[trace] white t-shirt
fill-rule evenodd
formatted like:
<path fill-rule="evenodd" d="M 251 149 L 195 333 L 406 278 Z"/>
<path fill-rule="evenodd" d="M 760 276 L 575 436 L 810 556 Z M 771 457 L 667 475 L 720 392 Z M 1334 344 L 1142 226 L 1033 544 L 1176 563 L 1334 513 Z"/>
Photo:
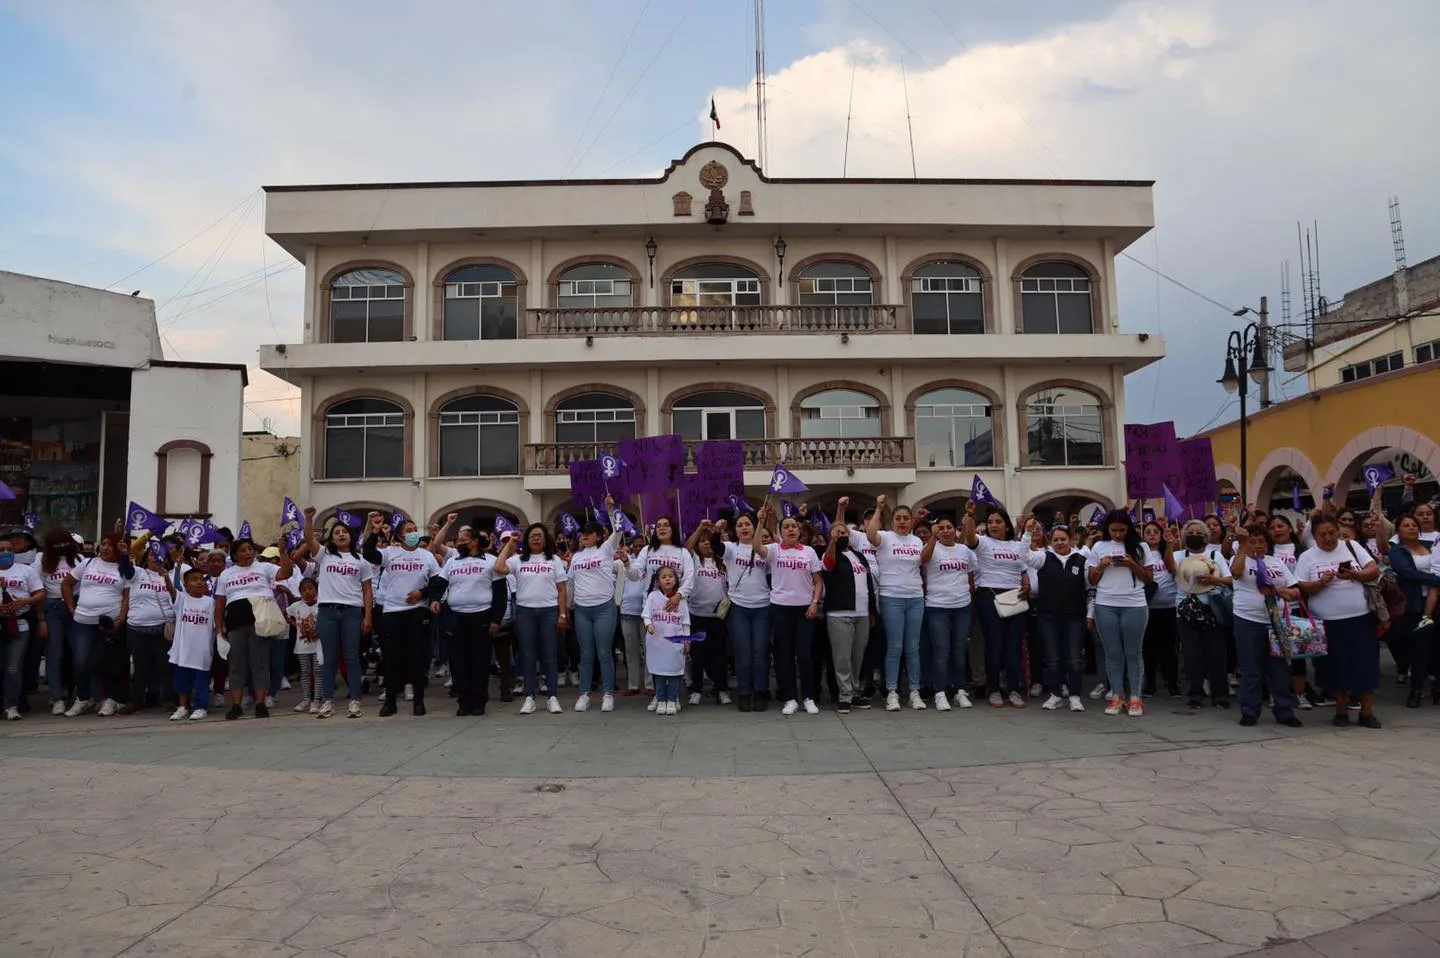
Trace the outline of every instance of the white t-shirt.
<path fill-rule="evenodd" d="M 807 545 L 799 544 L 792 548 L 787 548 L 776 542 L 767 547 L 767 557 L 771 578 L 770 601 L 772 605 L 795 607 L 808 607 L 814 599 L 813 576 L 822 570 L 822 563 L 813 548 Z"/>
<path fill-rule="evenodd" d="M 422 607 L 426 604 L 425 594 L 430 578 L 440 574 L 440 567 L 434 554 L 424 549 L 407 550 L 398 546 L 390 546 L 380 551 L 384 573 L 377 600 L 387 613 L 406 611 Z M 407 597 L 413 590 L 421 593 L 420 600 L 413 603 L 407 602 Z"/>
<path fill-rule="evenodd" d="M 1150 549 L 1148 566 L 1153 574 L 1156 589 L 1154 597 L 1149 603 L 1150 607 L 1160 609 L 1173 608 L 1177 605 L 1176 596 L 1176 586 L 1172 575 L 1165 566 L 1162 550 Z"/>
<path fill-rule="evenodd" d="M 925 565 L 926 606 L 941 609 L 956 609 L 968 607 L 971 603 L 970 574 L 976 570 L 977 558 L 973 550 L 959 541 L 953 546 L 947 546 L 937 541 L 934 545 L 930 562 Z"/>
<path fill-rule="evenodd" d="M 616 578 L 614 560 L 622 537 L 618 532 L 601 541 L 597 546 L 583 549 L 572 555 L 569 570 L 571 585 L 570 602 L 577 607 L 598 607 L 614 602 Z"/>
<path fill-rule="evenodd" d="M 281 580 L 277 579 L 276 588 L 281 589 L 288 593 L 291 600 L 298 600 L 300 592 L 300 583 L 304 577 L 303 573 L 300 567 L 297 565 L 292 568 L 292 573 L 287 579 Z"/>
<path fill-rule="evenodd" d="M 488 554 L 462 557 L 458 555 L 447 561 L 440 574 L 447 582 L 446 602 L 452 611 L 465 614 L 477 613 L 489 610 L 492 605 L 495 557 Z"/>
<path fill-rule="evenodd" d="M 841 553 L 853 577 L 854 599 L 852 608 L 834 608 L 827 593 L 825 611 L 827 617 L 852 618 L 865 618 L 869 616 L 870 604 L 869 591 L 872 574 L 869 562 L 857 557 L 853 551 L 848 551 Z M 836 558 L 836 569 L 840 569 L 840 559 Z"/>
<path fill-rule="evenodd" d="M 318 559 L 312 567 L 317 580 L 318 588 L 317 600 L 319 605 L 335 604 L 363 608 L 363 583 L 373 581 L 373 566 L 360 556 L 345 552 L 331 554 L 326 547 L 322 547 Z"/>
<path fill-rule="evenodd" d="M 648 592 L 648 584 L 639 580 L 631 580 L 627 576 L 623 590 L 620 611 L 621 616 L 642 616 L 646 596 Z"/>
<path fill-rule="evenodd" d="M 74 620 L 80 624 L 96 625 L 101 615 L 116 618 L 120 611 L 123 593 L 129 591 L 130 583 L 122 579 L 117 563 L 104 561 L 96 557 L 84 561 L 71 573 L 79 585 Z"/>
<path fill-rule="evenodd" d="M 996 539 L 981 534 L 972 550 L 976 558 L 976 587 L 1004 591 L 1019 588 L 1026 569 L 1032 564 L 1029 558 L 1030 552 L 1027 546 L 1011 541 Z M 1039 556 L 1042 563 L 1044 553 L 1040 551 Z"/>
<path fill-rule="evenodd" d="M 862 527 L 850 526 L 849 543 L 850 547 L 861 554 L 865 559 L 872 575 L 878 580 L 878 548 L 871 543 Z"/>
<path fill-rule="evenodd" d="M 148 570 L 137 567 L 131 583 L 127 623 L 135 626 L 152 628 L 162 626 L 174 616 L 174 605 L 165 576 Z"/>
<path fill-rule="evenodd" d="M 1270 621 L 1264 598 L 1258 589 L 1257 560 L 1247 556 L 1243 575 L 1234 579 L 1233 611 L 1236 617 L 1249 622 L 1265 624 Z M 1282 588 L 1292 588 L 1298 581 L 1281 557 L 1268 555 L 1263 558 L 1266 570 L 1273 584 Z"/>
<path fill-rule="evenodd" d="M 317 606 L 301 601 L 296 601 L 289 606 L 286 611 L 287 617 L 296 628 L 296 639 L 294 649 L 294 655 L 313 655 L 319 653 L 319 645 L 318 634 L 313 638 L 306 638 L 304 634 L 304 622 L 313 621 L 317 611 Z"/>
<path fill-rule="evenodd" d="M 48 573 L 44 573 L 41 565 L 37 563 L 35 567 L 43 576 L 47 599 L 63 599 L 62 584 L 66 576 L 70 574 L 75 567 L 63 556 L 58 558 L 55 571 Z"/>
<path fill-rule="evenodd" d="M 1118 563 L 1126 554 L 1124 544 L 1111 540 L 1103 540 L 1092 547 L 1086 565 L 1087 570 L 1098 567 L 1102 558 L 1109 557 L 1117 563 L 1103 570 L 1095 591 L 1095 602 L 1097 606 L 1128 608 L 1147 608 L 1143 579 L 1129 568 Z M 1148 545 L 1142 542 L 1140 546 L 1143 551 L 1141 566 L 1148 566 L 1153 563 L 1154 557 Z"/>
<path fill-rule="evenodd" d="M 713 558 L 696 558 L 695 586 L 688 601 L 693 615 L 699 617 L 714 617 L 718 606 L 727 593 L 727 572 L 720 569 Z"/>
<path fill-rule="evenodd" d="M 1293 573 L 1297 565 L 1298 557 L 1297 548 L 1294 542 L 1288 543 L 1276 543 L 1273 547 L 1273 557 L 1284 563 L 1288 571 Z"/>
<path fill-rule="evenodd" d="M 752 610 L 764 608 L 770 604 L 770 587 L 767 580 L 768 560 L 764 549 L 731 542 L 725 542 L 725 558 L 730 599 L 733 604 Z"/>
<path fill-rule="evenodd" d="M 682 600 L 674 612 L 664 611 L 669 599 L 657 588 L 647 596 L 643 609 L 642 620 L 647 626 L 645 645 L 646 669 L 653 675 L 673 676 L 684 674 L 684 650 L 680 644 L 669 641 L 666 637 L 691 634 L 690 612 L 686 602 Z M 647 630 L 652 624 L 654 629 L 653 635 Z M 707 642 L 717 637 L 707 637 Z"/>
<path fill-rule="evenodd" d="M 227 603 L 254 598 L 267 597 L 273 598 L 273 591 L 279 567 L 253 560 L 249 566 L 232 566 L 224 571 L 217 582 L 214 594 L 226 599 Z"/>
<path fill-rule="evenodd" d="M 880 530 L 879 535 L 880 542 L 876 549 L 878 571 L 877 590 L 880 597 L 899 598 L 916 598 L 924 596 L 925 590 L 920 571 L 920 559 L 925 544 L 916 536 L 899 534 L 889 530 Z"/>
<path fill-rule="evenodd" d="M 44 590 L 44 584 L 37 565 L 30 564 L 21 564 L 16 562 L 8 569 L 0 570 L 0 580 L 13 601 L 29 598 L 33 592 Z M 15 616 L 20 632 L 25 632 L 30 629 L 24 613 Z"/>
<path fill-rule="evenodd" d="M 208 672 L 211 668 L 214 639 L 213 615 L 215 602 L 209 596 L 193 597 L 186 593 L 181 593 L 176 600 L 176 623 L 168 657 L 171 664 L 187 668 Z"/>
<path fill-rule="evenodd" d="M 1178 572 L 1180 564 L 1190 555 L 1200 555 L 1209 559 L 1215 566 L 1214 575 L 1225 577 L 1230 576 L 1230 568 L 1229 561 L 1225 559 L 1219 546 L 1207 545 L 1200 553 L 1191 553 L 1184 547 L 1171 553 Z M 1177 581 L 1175 603 L 1177 607 L 1189 595 L 1181 590 Z"/>
<path fill-rule="evenodd" d="M 1308 607 L 1315 616 L 1323 620 L 1341 620 L 1366 615 L 1369 610 L 1362 583 L 1346 580 L 1336 579 L 1306 599 Z M 1337 571 L 1342 563 L 1351 561 L 1354 571 L 1362 571 L 1373 559 L 1365 548 L 1357 543 L 1340 541 L 1334 550 L 1324 551 L 1317 546 L 1309 548 L 1299 556 L 1294 574 L 1299 581 L 1316 581 L 1322 573 Z"/>
<path fill-rule="evenodd" d="M 694 588 L 694 558 L 686 549 L 669 545 L 661 545 L 656 548 L 646 546 L 632 562 L 627 573 L 628 578 L 639 579 L 648 585 L 661 567 L 667 566 L 676 570 L 680 577 L 680 593 L 688 598 Z"/>
<path fill-rule="evenodd" d="M 516 584 L 515 600 L 517 606 L 529 608 L 555 608 L 559 605 L 558 585 L 568 580 L 564 562 L 557 555 L 547 559 L 543 553 L 537 553 L 522 561 L 518 556 L 509 560 L 508 567 L 514 575 Z"/>

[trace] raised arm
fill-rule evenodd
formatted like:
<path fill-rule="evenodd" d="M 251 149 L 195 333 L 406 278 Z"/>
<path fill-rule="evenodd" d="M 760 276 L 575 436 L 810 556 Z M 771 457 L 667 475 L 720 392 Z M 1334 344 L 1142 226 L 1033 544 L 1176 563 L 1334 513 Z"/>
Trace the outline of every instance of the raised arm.
<path fill-rule="evenodd" d="M 514 552 L 514 546 L 519 536 L 513 536 L 504 543 L 495 563 L 494 568 L 494 574 L 498 576 L 504 576 L 510 573 L 509 561 Z"/>
<path fill-rule="evenodd" d="M 881 543 L 881 533 L 886 507 L 887 498 L 884 494 L 877 496 L 874 511 L 866 524 L 866 536 L 871 545 L 878 547 Z"/>
<path fill-rule="evenodd" d="M 969 501 L 966 505 L 961 530 L 963 540 L 967 547 L 974 549 L 978 546 L 979 538 L 975 523 L 975 507 L 973 501 Z"/>

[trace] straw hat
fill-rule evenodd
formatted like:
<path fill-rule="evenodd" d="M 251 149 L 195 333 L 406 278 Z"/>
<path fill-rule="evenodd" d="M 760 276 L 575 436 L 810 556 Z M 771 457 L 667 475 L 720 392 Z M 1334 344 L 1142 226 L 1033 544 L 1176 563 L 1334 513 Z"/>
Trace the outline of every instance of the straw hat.
<path fill-rule="evenodd" d="M 1206 555 L 1187 555 L 1178 563 L 1174 578 L 1178 589 L 1185 594 L 1202 594 L 1211 591 L 1215 586 L 1198 582 L 1197 578 L 1202 575 L 1216 575 L 1220 571 L 1216 564 Z"/>

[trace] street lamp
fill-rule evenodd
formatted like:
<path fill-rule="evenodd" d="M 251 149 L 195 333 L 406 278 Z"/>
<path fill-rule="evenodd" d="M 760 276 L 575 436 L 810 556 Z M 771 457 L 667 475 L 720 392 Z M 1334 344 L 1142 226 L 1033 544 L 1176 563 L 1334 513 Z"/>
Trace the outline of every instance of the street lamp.
<path fill-rule="evenodd" d="M 1260 386 L 1272 372 L 1262 341 L 1260 325 L 1252 321 L 1241 331 L 1233 331 L 1229 334 L 1224 371 L 1218 382 L 1230 395 L 1238 394 L 1240 405 L 1240 461 L 1241 485 L 1240 489 L 1242 509 L 1248 504 L 1248 479 L 1247 442 L 1248 416 L 1247 403 L 1250 379 Z M 1249 307 L 1236 312 L 1236 316 L 1244 316 Z"/>

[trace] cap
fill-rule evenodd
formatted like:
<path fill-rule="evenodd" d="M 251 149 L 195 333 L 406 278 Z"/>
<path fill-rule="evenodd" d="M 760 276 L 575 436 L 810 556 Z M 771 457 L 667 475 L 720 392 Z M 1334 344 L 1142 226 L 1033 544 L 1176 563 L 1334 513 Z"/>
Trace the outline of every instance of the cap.
<path fill-rule="evenodd" d="M 276 546 L 269 546 L 260 553 L 260 557 L 264 559 L 277 559 L 281 557 L 281 552 Z"/>

